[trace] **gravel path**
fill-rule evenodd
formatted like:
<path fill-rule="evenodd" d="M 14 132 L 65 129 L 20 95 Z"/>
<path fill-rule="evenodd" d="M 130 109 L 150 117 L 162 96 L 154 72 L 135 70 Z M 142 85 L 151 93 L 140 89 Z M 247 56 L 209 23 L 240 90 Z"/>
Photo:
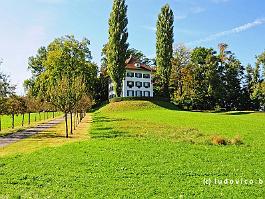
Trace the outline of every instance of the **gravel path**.
<path fill-rule="evenodd" d="M 55 119 L 46 123 L 40 124 L 35 127 L 27 129 L 23 131 L 8 135 L 4 137 L 0 137 L 0 147 L 3 147 L 13 143 L 29 137 L 38 133 L 46 130 L 47 129 L 52 127 L 64 121 L 64 118 L 58 118 L 60 119 Z"/>

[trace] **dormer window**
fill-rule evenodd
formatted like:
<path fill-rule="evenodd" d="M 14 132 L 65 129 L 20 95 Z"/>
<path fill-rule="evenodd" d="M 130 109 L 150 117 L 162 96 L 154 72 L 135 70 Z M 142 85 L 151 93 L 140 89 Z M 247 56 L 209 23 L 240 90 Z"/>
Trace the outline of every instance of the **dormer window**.
<path fill-rule="evenodd" d="M 140 63 L 135 63 L 135 67 L 138 68 L 140 68 Z"/>

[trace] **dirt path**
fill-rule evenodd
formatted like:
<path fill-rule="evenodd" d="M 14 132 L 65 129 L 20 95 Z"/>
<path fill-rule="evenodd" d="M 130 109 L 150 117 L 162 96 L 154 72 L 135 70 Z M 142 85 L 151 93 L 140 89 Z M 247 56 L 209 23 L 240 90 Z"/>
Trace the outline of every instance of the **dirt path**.
<path fill-rule="evenodd" d="M 0 147 L 3 147 L 8 145 L 26 138 L 36 134 L 54 126 L 64 121 L 64 118 L 58 118 L 60 119 L 55 119 L 46 123 L 40 124 L 35 127 L 31 128 L 28 129 L 23 131 L 12 134 L 9 135 L 4 137 L 0 137 Z"/>

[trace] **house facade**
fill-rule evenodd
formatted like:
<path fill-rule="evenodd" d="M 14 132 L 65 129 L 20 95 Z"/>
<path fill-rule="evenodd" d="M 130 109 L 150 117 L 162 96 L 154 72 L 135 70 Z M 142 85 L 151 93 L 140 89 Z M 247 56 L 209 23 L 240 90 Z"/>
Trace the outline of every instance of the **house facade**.
<path fill-rule="evenodd" d="M 130 57 L 126 62 L 126 73 L 122 86 L 122 92 L 121 96 L 124 97 L 153 97 L 153 83 L 152 78 L 153 80 L 153 74 L 154 70 L 150 67 L 140 63 L 140 62 L 132 57 Z M 115 97 L 115 93 L 113 88 L 113 84 L 110 80 L 109 85 L 109 99 Z"/>

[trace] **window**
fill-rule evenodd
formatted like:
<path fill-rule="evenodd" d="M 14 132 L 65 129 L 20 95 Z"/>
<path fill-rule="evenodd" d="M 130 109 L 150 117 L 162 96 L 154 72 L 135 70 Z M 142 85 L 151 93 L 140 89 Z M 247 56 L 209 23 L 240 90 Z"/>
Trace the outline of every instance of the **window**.
<path fill-rule="evenodd" d="M 129 97 L 133 97 L 134 95 L 134 91 L 132 90 L 127 90 L 127 96 Z"/>
<path fill-rule="evenodd" d="M 136 93 L 137 98 L 138 97 L 142 97 L 142 91 L 137 90 Z"/>
<path fill-rule="evenodd" d="M 138 81 L 136 83 L 136 87 L 141 88 L 142 86 L 142 82 Z"/>
<path fill-rule="evenodd" d="M 127 77 L 134 77 L 134 73 L 130 72 L 127 72 Z"/>
<path fill-rule="evenodd" d="M 113 91 L 113 86 L 110 86 L 109 91 Z"/>
<path fill-rule="evenodd" d="M 150 78 L 150 74 L 143 74 L 143 78 Z"/>
<path fill-rule="evenodd" d="M 144 91 L 144 96 L 146 97 L 150 97 L 150 91 Z"/>
<path fill-rule="evenodd" d="M 148 82 L 144 82 L 144 87 L 146 88 L 150 88 L 150 83 Z"/>
<path fill-rule="evenodd" d="M 127 81 L 127 85 L 130 89 L 131 88 L 134 86 L 134 82 L 132 81 Z"/>
<path fill-rule="evenodd" d="M 140 78 L 142 78 L 142 73 L 135 73 L 135 77 Z"/>

